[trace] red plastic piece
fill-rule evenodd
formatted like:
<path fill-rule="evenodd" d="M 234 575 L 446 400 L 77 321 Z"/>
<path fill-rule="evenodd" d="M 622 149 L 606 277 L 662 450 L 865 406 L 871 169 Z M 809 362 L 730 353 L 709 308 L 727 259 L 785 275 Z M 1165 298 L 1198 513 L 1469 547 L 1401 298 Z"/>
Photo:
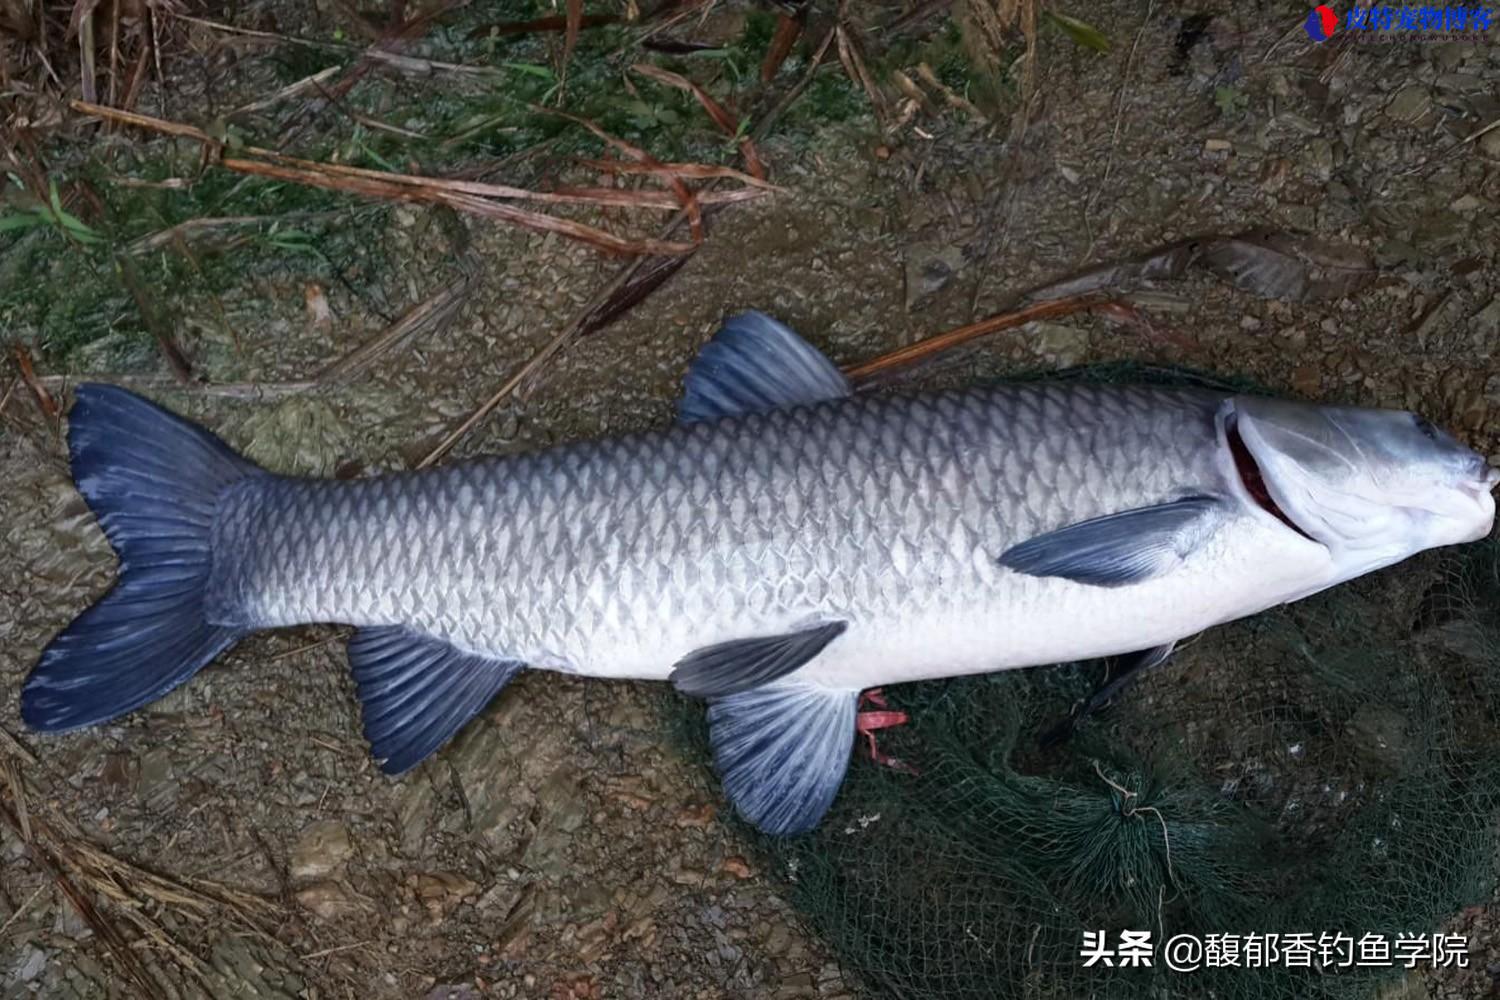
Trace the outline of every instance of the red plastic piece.
<path fill-rule="evenodd" d="M 892 756 L 882 753 L 878 748 L 874 733 L 878 730 L 906 724 L 910 720 L 906 712 L 887 710 L 888 706 L 879 688 L 862 693 L 861 700 L 877 707 L 880 711 L 859 711 L 856 717 L 856 731 L 865 737 L 872 762 L 914 775 L 919 773 L 916 768 Z"/>

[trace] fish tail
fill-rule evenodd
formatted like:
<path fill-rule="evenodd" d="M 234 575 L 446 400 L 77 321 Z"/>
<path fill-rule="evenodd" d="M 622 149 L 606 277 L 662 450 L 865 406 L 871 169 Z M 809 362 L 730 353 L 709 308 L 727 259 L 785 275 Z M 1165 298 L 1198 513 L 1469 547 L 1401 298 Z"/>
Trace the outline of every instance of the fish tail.
<path fill-rule="evenodd" d="M 112 590 L 68 625 L 46 648 L 22 689 L 21 712 L 26 725 L 45 732 L 65 731 L 99 723 L 137 709 L 170 691 L 247 633 L 245 629 L 215 625 L 206 618 L 205 599 L 211 571 L 211 529 L 223 490 L 245 477 L 266 474 L 207 431 L 115 386 L 80 384 L 67 423 L 72 476 L 119 558 L 119 576 Z"/>

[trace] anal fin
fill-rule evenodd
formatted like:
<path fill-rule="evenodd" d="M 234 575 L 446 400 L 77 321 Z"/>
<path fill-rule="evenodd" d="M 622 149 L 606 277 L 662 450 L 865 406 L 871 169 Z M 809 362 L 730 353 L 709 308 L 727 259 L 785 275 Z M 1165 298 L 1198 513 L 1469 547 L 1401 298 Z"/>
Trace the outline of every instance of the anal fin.
<path fill-rule="evenodd" d="M 746 820 L 768 835 L 788 835 L 806 832 L 817 825 L 831 805 L 848 769 L 854 739 L 858 691 L 823 687 L 794 680 L 786 680 L 711 700 L 708 715 L 713 757 L 727 797 Z"/>
<path fill-rule="evenodd" d="M 401 626 L 361 628 L 347 646 L 362 708 L 364 733 L 383 771 L 393 775 L 405 772 L 435 752 L 484 707 L 525 665 L 519 661 L 496 659 L 465 652 L 443 640 Z"/>

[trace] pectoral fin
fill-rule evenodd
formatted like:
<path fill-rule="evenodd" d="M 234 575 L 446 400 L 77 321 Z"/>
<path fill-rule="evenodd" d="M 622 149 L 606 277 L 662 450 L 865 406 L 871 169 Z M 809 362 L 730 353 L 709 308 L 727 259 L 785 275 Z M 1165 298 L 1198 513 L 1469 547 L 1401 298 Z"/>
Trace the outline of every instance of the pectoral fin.
<path fill-rule="evenodd" d="M 999 558 L 1000 564 L 1017 572 L 1033 576 L 1065 578 L 1083 584 L 1114 587 L 1139 582 L 1172 570 L 1204 542 L 1221 521 L 1224 501 L 1214 496 L 1190 496 L 1176 501 L 1086 520 L 1042 535 L 1007 549 Z"/>
<path fill-rule="evenodd" d="M 1042 734 L 1038 744 L 1045 750 L 1059 746 L 1069 740 L 1079 724 L 1106 705 L 1141 676 L 1163 665 L 1171 658 L 1176 642 L 1109 658 L 1106 662 L 1106 675 L 1098 686 L 1083 700 L 1076 705 L 1070 715 Z"/>

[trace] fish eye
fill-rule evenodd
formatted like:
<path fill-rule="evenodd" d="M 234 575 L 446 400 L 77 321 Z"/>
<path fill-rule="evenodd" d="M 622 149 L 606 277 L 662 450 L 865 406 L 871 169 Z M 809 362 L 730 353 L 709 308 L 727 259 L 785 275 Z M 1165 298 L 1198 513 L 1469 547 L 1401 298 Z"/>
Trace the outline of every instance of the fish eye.
<path fill-rule="evenodd" d="M 1432 441 L 1437 439 L 1437 429 L 1430 421 L 1419 415 L 1413 414 L 1413 419 L 1416 430 Z"/>

